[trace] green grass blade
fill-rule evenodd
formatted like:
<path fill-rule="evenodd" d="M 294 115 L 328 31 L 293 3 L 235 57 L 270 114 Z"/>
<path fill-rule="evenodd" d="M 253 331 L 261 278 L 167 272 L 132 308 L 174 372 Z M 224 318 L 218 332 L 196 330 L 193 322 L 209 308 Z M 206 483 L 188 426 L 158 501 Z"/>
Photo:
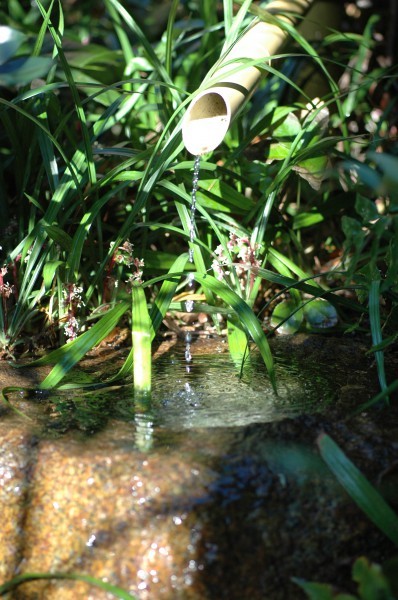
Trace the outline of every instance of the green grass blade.
<path fill-rule="evenodd" d="M 373 347 L 382 343 L 382 335 L 380 319 L 380 278 L 372 279 L 369 290 L 369 316 Z M 376 362 L 379 381 L 382 391 L 385 391 L 388 387 L 386 379 L 384 360 L 384 350 L 378 350 L 374 352 Z M 388 402 L 388 397 L 386 397 L 386 401 Z"/>
<path fill-rule="evenodd" d="M 321 456 L 343 487 L 359 507 L 372 521 L 392 542 L 398 546 L 398 516 L 390 507 L 379 493 L 348 458 L 338 445 L 327 434 L 322 434 L 317 441 Z"/>
<path fill-rule="evenodd" d="M 151 337 L 154 337 L 166 314 L 176 290 L 179 281 L 179 277 L 175 279 L 165 279 L 153 304 L 150 314 L 152 324 L 151 327 L 152 332 Z M 184 269 L 188 259 L 188 254 L 185 253 L 178 257 L 173 264 L 168 273 L 168 275 L 182 271 Z"/>
<path fill-rule="evenodd" d="M 169 90 L 177 102 L 181 102 L 181 99 L 166 69 L 160 61 L 154 49 L 143 32 L 139 27 L 131 15 L 122 5 L 118 0 L 106 0 L 106 5 L 112 5 L 119 14 L 122 20 L 138 39 L 149 61 L 154 69 L 158 72 L 160 76 L 166 83 L 170 84 Z"/>
<path fill-rule="evenodd" d="M 322 297 L 326 299 L 334 305 L 339 305 L 361 313 L 367 312 L 365 308 L 364 308 L 358 303 L 338 295 L 330 291 L 325 290 L 322 288 L 307 284 L 306 282 L 318 278 L 319 275 L 310 276 L 298 281 L 290 277 L 285 276 L 263 268 L 255 268 L 253 270 L 254 274 L 259 276 L 266 280 L 286 287 L 286 289 L 296 288 L 315 297 Z M 350 289 L 355 289 L 355 286 L 350 286 Z M 339 272 L 333 271 L 334 275 Z M 348 289 L 346 288 L 338 288 L 341 289 Z"/>
<path fill-rule="evenodd" d="M 224 16 L 225 40 L 221 54 L 225 53 L 236 39 L 243 22 L 246 16 L 248 9 L 252 2 L 252 0 L 244 0 L 235 17 L 232 20 L 233 10 L 233 3 L 229 0 L 224 0 Z M 225 6 L 227 4 L 227 12 Z"/>
<path fill-rule="evenodd" d="M 155 283 L 163 280 L 161 288 L 153 304 L 150 312 L 151 326 L 150 334 L 151 332 L 150 342 L 152 342 L 157 332 L 170 305 L 178 284 L 181 278 L 184 274 L 182 271 L 188 259 L 188 254 L 183 254 L 175 260 L 167 275 L 162 276 L 158 278 L 147 281 L 143 284 L 143 288 L 152 286 Z M 134 345 L 121 368 L 107 383 L 115 382 L 131 374 L 133 370 L 134 360 Z"/>
<path fill-rule="evenodd" d="M 59 35 L 57 29 L 52 25 L 51 18 L 48 22 L 48 29 L 52 37 L 66 78 L 74 101 L 76 110 L 81 128 L 87 164 L 91 185 L 95 184 L 96 178 L 96 171 L 92 151 L 91 140 L 87 124 L 85 113 L 82 105 L 74 78 L 62 47 L 62 40 Z M 35 0 L 44 20 L 47 19 L 48 13 L 39 0 Z M 62 6 L 59 1 L 60 17 L 62 19 Z"/>
<path fill-rule="evenodd" d="M 173 32 L 178 8 L 180 4 L 180 0 L 173 0 L 171 5 L 167 24 L 166 35 L 165 63 L 165 68 L 171 80 L 172 77 L 172 63 L 173 41 Z"/>
<path fill-rule="evenodd" d="M 21 584 L 29 581 L 40 580 L 63 579 L 67 580 L 82 581 L 99 588 L 109 593 L 122 600 L 137 600 L 136 596 L 130 594 L 119 587 L 94 577 L 85 574 L 65 573 L 24 573 L 26 574 L 19 575 L 8 581 L 0 585 L 0 595 L 2 596 L 16 588 Z"/>
<path fill-rule="evenodd" d="M 126 301 L 116 305 L 105 314 L 94 326 L 74 340 L 45 356 L 29 364 L 28 366 L 35 366 L 51 364 L 56 364 L 49 374 L 40 385 L 40 389 L 50 389 L 56 386 L 66 374 L 71 369 L 79 362 L 87 352 L 103 340 L 112 331 L 129 307 L 129 303 Z"/>
<path fill-rule="evenodd" d="M 272 266 L 278 271 L 280 270 L 283 265 L 300 278 L 308 280 L 309 284 L 310 285 L 318 288 L 322 288 L 317 282 L 309 278 L 308 273 L 306 273 L 297 265 L 291 260 L 273 248 L 268 248 L 268 259 Z M 282 274 L 286 274 L 282 272 Z"/>
<path fill-rule="evenodd" d="M 274 364 L 268 341 L 262 329 L 258 320 L 246 302 L 226 285 L 210 275 L 195 273 L 195 280 L 205 288 L 208 288 L 217 295 L 233 309 L 242 324 L 258 347 L 268 372 L 273 387 L 276 392 L 276 384 Z"/>
<path fill-rule="evenodd" d="M 228 33 L 232 25 L 233 19 L 233 4 L 231 0 L 223 0 L 223 8 L 224 24 L 225 38 L 227 38 L 228 37 Z"/>
<path fill-rule="evenodd" d="M 134 390 L 135 396 L 150 395 L 151 389 L 151 320 L 148 312 L 146 299 L 144 290 L 141 284 L 135 283 L 132 288 L 132 333 L 133 355 Z"/>
<path fill-rule="evenodd" d="M 394 391 L 398 389 L 398 379 L 396 379 L 384 390 L 380 392 L 375 396 L 369 400 L 359 406 L 352 414 L 354 415 L 362 412 L 366 410 L 370 407 L 377 404 L 382 401 L 387 399 Z"/>

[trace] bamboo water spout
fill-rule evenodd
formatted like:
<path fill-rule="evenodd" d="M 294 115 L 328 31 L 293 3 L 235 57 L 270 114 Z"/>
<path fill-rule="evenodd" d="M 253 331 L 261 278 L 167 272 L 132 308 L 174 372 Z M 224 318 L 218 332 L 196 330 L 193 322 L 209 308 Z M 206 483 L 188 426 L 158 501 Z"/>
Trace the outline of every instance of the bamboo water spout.
<path fill-rule="evenodd" d="M 257 60 L 261 63 L 270 62 L 270 57 L 280 51 L 288 36 L 286 31 L 275 25 L 262 21 L 255 20 L 246 32 L 226 54 L 210 79 L 210 85 L 196 96 L 189 106 L 182 122 L 182 132 L 184 145 L 188 151 L 194 155 L 199 155 L 213 150 L 221 143 L 238 111 L 251 96 L 264 73 L 259 66 L 250 65 L 244 68 L 244 61 L 248 59 Z M 295 25 L 300 17 L 304 15 L 314 0 L 275 0 L 266 6 L 267 12 L 285 22 Z M 212 80 L 216 81 L 211 85 Z"/>

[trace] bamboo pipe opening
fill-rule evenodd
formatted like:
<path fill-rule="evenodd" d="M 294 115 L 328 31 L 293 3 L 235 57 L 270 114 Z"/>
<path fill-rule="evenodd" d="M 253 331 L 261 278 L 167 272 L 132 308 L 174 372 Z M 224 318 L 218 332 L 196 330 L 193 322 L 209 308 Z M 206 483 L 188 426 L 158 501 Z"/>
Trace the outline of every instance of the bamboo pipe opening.
<path fill-rule="evenodd" d="M 269 58 L 278 53 L 288 37 L 287 32 L 282 28 L 274 24 L 261 21 L 254 19 L 252 24 L 244 34 L 230 49 L 212 76 L 218 82 L 199 93 L 189 106 L 182 122 L 182 134 L 185 147 L 192 155 L 200 155 L 214 150 L 222 141 L 236 115 L 255 90 L 259 81 L 266 73 L 261 67 L 263 62 L 270 62 Z M 294 25 L 299 17 L 305 13 L 314 0 L 272 0 L 266 8 L 270 14 L 280 14 L 280 20 Z M 245 59 L 255 60 L 259 63 L 245 66 Z M 285 12 L 291 13 L 286 17 Z"/>
<path fill-rule="evenodd" d="M 200 155 L 210 151 L 217 147 L 223 140 L 229 128 L 231 120 L 231 111 L 228 103 L 220 92 L 213 88 L 211 91 L 206 91 L 199 95 L 192 103 L 184 121 L 183 134 L 183 141 L 185 146 L 190 153 L 194 155 Z"/>

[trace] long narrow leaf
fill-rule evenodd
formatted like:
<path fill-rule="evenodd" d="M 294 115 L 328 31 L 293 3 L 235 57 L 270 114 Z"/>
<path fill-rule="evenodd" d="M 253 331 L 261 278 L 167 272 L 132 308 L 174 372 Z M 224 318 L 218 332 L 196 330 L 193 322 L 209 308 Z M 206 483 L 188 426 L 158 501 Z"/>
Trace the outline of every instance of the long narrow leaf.
<path fill-rule="evenodd" d="M 165 279 L 150 311 L 150 315 L 152 323 L 151 327 L 152 333 L 152 340 L 155 335 L 166 314 L 176 290 L 178 283 L 178 279 Z M 171 275 L 179 272 L 183 270 L 188 260 L 188 255 L 185 253 L 177 258 L 170 269 L 168 274 Z"/>
<path fill-rule="evenodd" d="M 322 457 L 330 469 L 347 492 L 358 506 L 391 541 L 398 546 L 398 516 L 390 507 L 379 493 L 349 459 L 337 444 L 327 434 L 322 434 L 317 441 Z"/>
<path fill-rule="evenodd" d="M 372 342 L 374 346 L 381 344 L 382 340 L 382 335 L 380 319 L 380 278 L 373 278 L 370 284 L 369 295 L 369 315 L 372 338 Z M 385 391 L 388 387 L 386 379 L 384 360 L 384 350 L 378 350 L 374 352 L 375 356 L 379 381 L 382 391 Z M 388 401 L 388 397 L 386 397 L 386 401 Z"/>
<path fill-rule="evenodd" d="M 96 180 L 96 171 L 92 151 L 90 135 L 88 130 L 86 117 L 81 102 L 75 81 L 62 47 L 62 40 L 57 29 L 52 25 L 51 18 L 48 22 L 48 29 L 52 37 L 65 74 L 75 105 L 81 128 L 89 176 L 91 184 L 94 184 Z M 35 0 L 42 15 L 45 20 L 48 18 L 48 14 L 39 0 Z M 62 6 L 60 1 L 59 4 L 60 16 L 62 17 Z"/>
<path fill-rule="evenodd" d="M 117 598 L 124 600 L 137 600 L 137 597 L 130 594 L 119 587 L 104 581 L 98 578 L 83 574 L 67 573 L 27 573 L 17 576 L 0 586 L 0 595 L 2 596 L 16 588 L 21 584 L 29 581 L 40 580 L 63 579 L 67 580 L 82 581 L 99 588 L 107 592 L 112 594 Z"/>
<path fill-rule="evenodd" d="M 60 348 L 55 350 L 49 354 L 29 364 L 29 366 L 35 366 L 51 364 L 56 364 L 49 374 L 40 385 L 40 389 L 49 389 L 56 386 L 71 368 L 75 366 L 87 352 L 102 341 L 114 328 L 122 316 L 129 307 L 129 302 L 121 302 L 108 311 L 94 326 L 74 340 Z"/>
<path fill-rule="evenodd" d="M 135 394 L 140 396 L 150 394 L 151 390 L 151 321 L 149 316 L 145 294 L 144 290 L 141 284 L 135 283 L 132 288 L 132 332 L 133 354 L 134 390 Z"/>
<path fill-rule="evenodd" d="M 200 274 L 196 273 L 195 278 L 204 288 L 208 288 L 217 295 L 232 308 L 237 315 L 241 323 L 245 328 L 259 349 L 268 372 L 273 387 L 276 392 L 276 384 L 274 364 L 268 341 L 262 329 L 258 320 L 251 309 L 241 297 L 223 283 L 208 274 Z"/>

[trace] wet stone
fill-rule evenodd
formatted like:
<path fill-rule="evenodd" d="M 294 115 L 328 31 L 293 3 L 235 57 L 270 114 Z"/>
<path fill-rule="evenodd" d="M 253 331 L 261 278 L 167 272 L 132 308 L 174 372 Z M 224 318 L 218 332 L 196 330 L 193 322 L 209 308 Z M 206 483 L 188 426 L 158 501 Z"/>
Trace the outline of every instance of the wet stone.
<path fill-rule="evenodd" d="M 0 581 L 3 582 L 12 577 L 21 558 L 22 552 L 22 532 L 25 515 L 28 486 L 29 469 L 34 455 L 34 440 L 26 424 L 18 422 L 18 419 L 11 419 L 4 417 L 0 422 L 0 506 L 1 521 L 0 534 Z"/>
<path fill-rule="evenodd" d="M 377 375 L 361 343 L 350 344 L 343 340 L 339 351 L 333 338 L 297 336 L 274 345 L 284 396 L 274 397 L 254 356 L 252 373 L 241 381 L 220 340 L 206 341 L 200 354 L 200 343 L 193 337 L 191 344 L 191 369 L 187 373 L 184 343 L 169 346 L 156 360 L 152 404 L 135 403 L 128 383 L 87 397 L 77 392 L 59 393 L 44 397 L 10 395 L 10 402 L 31 416 L 30 424 L 5 407 L 0 422 L 0 498 L 4 527 L 0 528 L 1 582 L 18 572 L 83 573 L 117 585 L 142 600 L 276 600 L 305 598 L 290 578 L 294 577 L 332 582 L 353 593 L 350 570 L 356 557 L 363 554 L 380 564 L 396 550 L 350 499 L 331 474 L 317 451 L 316 439 L 323 431 L 331 436 L 378 489 L 396 506 L 397 407 L 351 415 L 350 410 L 377 392 Z M 106 600 L 110 594 L 84 581 L 49 580 L 27 582 L 8 595 L 10 600 Z M 101 367 L 95 354 L 91 374 Z M 305 374 L 312 373 L 313 383 L 306 383 Z M 114 350 L 110 369 L 117 368 Z M 84 367 L 90 372 L 90 358 Z"/>

